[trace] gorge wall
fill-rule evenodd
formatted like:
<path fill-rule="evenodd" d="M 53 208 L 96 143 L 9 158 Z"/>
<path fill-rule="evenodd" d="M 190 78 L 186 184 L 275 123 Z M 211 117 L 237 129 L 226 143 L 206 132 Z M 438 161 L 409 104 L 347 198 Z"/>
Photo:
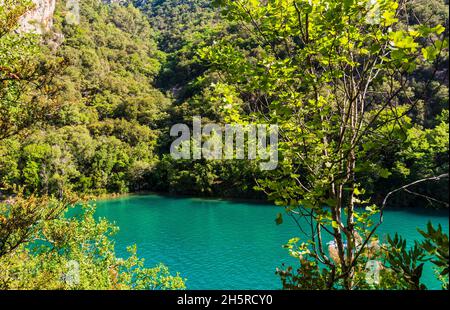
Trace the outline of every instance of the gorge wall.
<path fill-rule="evenodd" d="M 45 32 L 50 30 L 53 24 L 53 16 L 55 9 L 56 4 L 56 0 L 33 0 L 34 5 L 35 3 L 35 8 L 30 11 L 23 16 L 20 22 L 19 31 L 24 32 L 29 32 L 41 34 Z"/>

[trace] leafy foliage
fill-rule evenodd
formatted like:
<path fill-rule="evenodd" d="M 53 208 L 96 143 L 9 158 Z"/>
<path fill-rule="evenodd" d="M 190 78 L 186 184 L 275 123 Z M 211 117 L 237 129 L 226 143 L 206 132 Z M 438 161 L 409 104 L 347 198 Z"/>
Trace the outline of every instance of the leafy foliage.
<path fill-rule="evenodd" d="M 377 228 L 382 222 L 382 212 L 386 204 L 381 198 L 371 196 L 374 179 L 384 186 L 392 173 L 387 163 L 397 152 L 405 156 L 416 155 L 425 162 L 410 161 L 407 165 L 418 164 L 413 170 L 428 175 L 425 161 L 435 170 L 438 157 L 442 156 L 442 171 L 447 172 L 445 162 L 448 155 L 445 133 L 448 124 L 443 117 L 440 124 L 432 129 L 422 129 L 411 113 L 425 97 L 418 93 L 410 94 L 409 88 L 423 68 L 436 73 L 448 57 L 448 40 L 444 35 L 445 27 L 438 24 L 404 23 L 406 6 L 395 1 L 316 1 L 218 1 L 226 17 L 239 24 L 241 32 L 250 39 L 244 44 L 237 38 L 221 40 L 199 52 L 201 56 L 221 78 L 215 89 L 227 89 L 226 117 L 231 120 L 243 123 L 253 121 L 278 124 L 282 137 L 279 150 L 282 158 L 279 169 L 258 181 L 258 188 L 268 193 L 268 197 L 286 208 L 287 213 L 298 218 L 307 218 L 310 224 L 306 244 L 310 259 L 300 265 L 308 266 L 311 262 L 325 266 L 326 288 L 358 288 L 360 270 L 364 264 L 364 252 Z M 407 276 L 411 288 L 420 288 L 418 282 L 422 266 L 410 265 L 409 257 L 413 261 L 421 259 L 421 253 L 418 247 L 408 252 L 401 243 L 401 248 L 397 263 Z M 407 136 L 419 133 L 425 137 L 431 130 L 438 145 L 429 148 L 430 157 L 421 156 L 419 148 L 408 154 L 408 143 L 419 144 L 424 152 L 428 147 Z M 333 248 L 326 253 L 323 241 L 330 237 L 334 243 Z M 433 93 L 429 83 L 424 83 L 422 90 Z M 380 217 L 375 223 L 369 220 L 378 212 Z M 402 161 L 408 162 L 404 156 L 396 163 L 399 168 Z M 384 191 L 374 190 L 382 198 Z M 366 212 L 356 208 L 365 206 Z"/>
<path fill-rule="evenodd" d="M 108 5 L 96 0 L 81 2 L 81 21 L 79 25 L 67 24 L 63 4 L 59 4 L 56 15 L 55 32 L 64 38 L 60 46 L 53 52 L 55 57 L 62 60 L 64 65 L 46 87 L 53 90 L 50 102 L 54 102 L 58 107 L 58 113 L 49 119 L 44 126 L 29 127 L 32 131 L 27 137 L 15 136 L 0 142 L 2 157 L 0 161 L 0 182 L 4 184 L 22 184 L 29 193 L 58 194 L 69 191 L 98 194 L 105 192 L 121 193 L 145 188 L 144 176 L 149 173 L 157 160 L 154 150 L 157 142 L 159 122 L 166 116 L 165 110 L 169 103 L 168 99 L 151 85 L 160 67 L 161 52 L 157 50 L 153 32 L 146 18 L 133 6 Z M 21 53 L 23 59 L 28 59 L 27 54 Z M 10 121 L 15 119 L 5 114 Z"/>
<path fill-rule="evenodd" d="M 425 288 L 424 284 L 420 284 L 420 279 L 422 275 L 424 264 L 423 262 L 417 263 L 418 261 L 422 261 L 425 256 L 424 250 L 417 241 L 415 243 L 413 247 L 409 249 L 407 247 L 406 240 L 403 239 L 396 234 L 392 240 L 389 236 L 388 241 L 390 245 L 390 249 L 388 253 L 388 259 L 391 269 L 398 274 L 402 275 L 402 278 L 405 279 L 409 289 L 419 290 Z"/>
<path fill-rule="evenodd" d="M 14 33 L 19 17 L 32 7 L 28 1 L 5 1 L 0 3 L 0 75 L 2 86 L 0 93 L 0 108 L 2 112 L 0 123 L 0 195 L 0 289 L 185 289 L 184 281 L 178 275 L 172 276 L 164 265 L 160 264 L 154 268 L 145 268 L 143 260 L 137 259 L 135 247 L 129 247 L 130 257 L 125 259 L 115 257 L 114 244 L 110 237 L 117 229 L 105 220 L 95 221 L 94 208 L 87 206 L 78 218 L 64 215 L 67 208 L 79 200 L 65 191 L 82 185 L 84 190 L 92 189 L 94 182 L 101 183 L 102 189 L 111 185 L 114 192 L 127 190 L 128 183 L 124 180 L 125 170 L 134 163 L 129 159 L 139 155 L 139 143 L 142 133 L 145 143 L 140 154 L 148 154 L 145 148 L 155 140 L 153 132 L 149 127 L 119 119 L 103 120 L 99 115 L 105 110 L 94 108 L 87 115 L 73 114 L 68 119 L 66 113 L 61 112 L 54 114 L 50 107 L 63 108 L 65 99 L 75 106 L 87 109 L 86 100 L 96 97 L 84 83 L 106 82 L 98 76 L 89 76 L 101 67 L 97 62 L 99 49 L 89 44 L 89 36 L 83 36 L 84 28 L 71 28 L 66 32 L 68 44 L 59 49 L 63 54 L 78 44 L 86 47 L 85 54 L 67 55 L 72 60 L 84 62 L 86 66 L 70 65 L 67 70 L 46 70 L 55 66 L 61 69 L 61 55 L 52 54 L 44 61 L 44 53 L 51 53 L 41 43 L 36 35 Z M 141 56 L 135 53 L 147 54 L 147 43 L 130 55 L 125 52 L 131 45 L 131 34 L 127 34 L 123 42 L 116 42 L 118 50 L 111 54 L 117 60 L 126 58 L 121 65 L 128 67 Z M 109 8 L 96 1 L 84 3 L 85 15 L 96 12 L 90 10 L 89 4 L 97 6 L 106 19 Z M 137 63 L 136 79 L 145 77 L 150 78 L 151 69 Z M 130 95 L 128 91 L 121 93 L 103 85 L 104 90 L 118 101 L 121 96 Z M 112 30 L 116 36 L 123 33 L 113 27 L 112 21 L 101 25 L 105 34 Z M 126 16 L 126 8 L 115 7 L 115 23 Z M 124 75 L 123 68 L 117 68 L 116 73 L 109 76 L 118 79 Z M 143 30 L 132 27 L 129 19 L 125 25 L 129 31 Z M 137 10 L 130 8 L 129 12 L 139 18 Z M 49 76 L 58 73 L 58 80 L 52 81 Z M 11 196 L 6 200 L 2 191 L 8 192 Z M 96 141 L 91 137 L 96 134 L 100 136 Z M 47 194 L 58 193 L 58 198 Z M 136 81 L 134 91 L 140 82 Z M 68 87 L 60 92 L 62 86 Z M 151 61 L 148 56 L 144 61 Z"/>
<path fill-rule="evenodd" d="M 427 226 L 427 231 L 418 230 L 426 240 L 422 244 L 422 246 L 427 253 L 433 258 L 431 261 L 437 268 L 438 274 L 443 284 L 443 288 L 448 289 L 449 259 L 449 245 L 448 234 L 444 234 L 442 227 L 439 225 L 437 229 L 434 228 L 430 221 Z"/>
<path fill-rule="evenodd" d="M 33 197 L 27 199 L 19 198 L 8 204 L 1 204 L 0 215 L 8 225 L 1 227 L 2 237 L 12 224 L 25 227 L 21 229 L 14 228 L 14 232 L 4 243 L 0 244 L 0 289 L 7 289 L 147 289 L 185 289 L 183 279 L 177 275 L 172 276 L 165 266 L 161 264 L 153 268 L 145 268 L 143 260 L 137 258 L 135 246 L 128 248 L 130 255 L 127 259 L 117 258 L 114 253 L 114 244 L 110 238 L 118 229 L 103 219 L 97 222 L 94 217 L 95 208 L 86 204 L 78 216 L 65 217 L 62 211 L 67 205 L 57 201 L 59 208 Z M 49 214 L 41 214 L 38 222 L 35 214 L 29 211 L 30 207 L 41 211 L 48 210 Z M 73 279 L 69 277 L 73 271 L 77 272 Z M 5 208 L 10 210 L 10 214 L 4 212 Z M 54 217 L 56 210 L 59 210 L 59 215 Z M 76 270 L 71 270 L 76 263 Z"/>

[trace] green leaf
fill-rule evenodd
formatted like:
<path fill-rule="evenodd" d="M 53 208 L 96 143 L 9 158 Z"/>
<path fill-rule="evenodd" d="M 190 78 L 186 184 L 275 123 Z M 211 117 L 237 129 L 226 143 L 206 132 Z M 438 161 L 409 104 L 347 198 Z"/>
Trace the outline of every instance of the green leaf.
<path fill-rule="evenodd" d="M 392 173 L 386 168 L 380 168 L 378 171 L 379 176 L 382 178 L 388 178 Z"/>
<path fill-rule="evenodd" d="M 437 35 L 439 35 L 445 31 L 445 27 L 439 24 L 439 25 L 433 28 L 433 29 Z"/>

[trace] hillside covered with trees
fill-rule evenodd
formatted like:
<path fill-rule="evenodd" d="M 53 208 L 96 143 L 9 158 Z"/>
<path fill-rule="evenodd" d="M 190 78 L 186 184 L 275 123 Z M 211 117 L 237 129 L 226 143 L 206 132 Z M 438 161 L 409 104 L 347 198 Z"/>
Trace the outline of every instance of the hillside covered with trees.
<path fill-rule="evenodd" d="M 129 5 L 106 5 L 98 1 L 81 1 L 81 23 L 75 26 L 65 23 L 63 4 L 59 2 L 55 17 L 54 34 L 47 34 L 48 46 L 58 35 L 64 38 L 62 44 L 51 52 L 51 58 L 41 65 L 49 67 L 47 88 L 51 90 L 51 106 L 57 106 L 57 113 L 24 136 L 15 136 L 2 141 L 2 162 L 0 176 L 3 184 L 19 184 L 24 186 L 28 193 L 34 192 L 55 194 L 65 191 L 94 194 L 109 193 L 122 193 L 145 190 L 212 196 L 237 197 L 245 196 L 263 198 L 262 194 L 254 191 L 258 169 L 238 161 L 221 163 L 208 162 L 173 162 L 167 155 L 171 140 L 167 134 L 172 124 L 192 122 L 192 116 L 200 115 L 207 120 L 224 124 L 226 116 L 221 101 L 216 99 L 229 90 L 211 86 L 220 83 L 221 77 L 199 55 L 200 50 L 220 40 L 237 40 L 242 48 L 249 48 L 257 54 L 257 42 L 239 30 L 239 25 L 232 21 L 224 20 L 209 1 L 160 1 L 135 3 L 144 13 Z M 448 56 L 442 55 L 437 69 L 429 65 L 422 65 L 415 69 L 408 82 L 409 92 L 398 100 L 417 100 L 408 115 L 412 126 L 390 136 L 389 147 L 377 148 L 384 153 L 377 155 L 377 162 L 366 163 L 378 168 L 368 184 L 372 191 L 382 197 L 385 191 L 425 176 L 448 170 L 447 155 L 446 127 L 448 96 Z M 429 6 L 416 0 L 408 12 L 421 21 L 444 25 L 448 23 L 447 7 L 438 0 Z M 427 142 L 416 145 L 419 137 L 423 137 Z"/>

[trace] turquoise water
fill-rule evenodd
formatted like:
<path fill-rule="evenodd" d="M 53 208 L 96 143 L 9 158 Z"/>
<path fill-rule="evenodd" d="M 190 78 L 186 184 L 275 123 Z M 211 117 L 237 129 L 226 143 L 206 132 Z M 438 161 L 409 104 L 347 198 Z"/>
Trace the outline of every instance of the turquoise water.
<path fill-rule="evenodd" d="M 299 230 L 286 216 L 283 225 L 277 226 L 274 221 L 277 213 L 284 212 L 282 208 L 265 204 L 261 204 L 199 199 L 166 197 L 154 195 L 134 196 L 98 202 L 97 216 L 109 219 L 121 228 L 115 237 L 118 256 L 126 256 L 126 246 L 137 243 L 139 256 L 145 259 L 146 266 L 150 267 L 157 263 L 162 262 L 168 266 L 172 272 L 178 271 L 182 277 L 187 279 L 186 284 L 189 289 L 280 289 L 280 281 L 274 273 L 276 267 L 284 263 L 291 264 L 296 263 L 281 246 L 293 237 L 301 237 Z M 431 210 L 394 210 L 386 210 L 384 223 L 379 230 L 379 235 L 397 232 L 410 240 L 421 238 L 415 227 L 424 227 L 429 220 L 436 224 L 441 223 L 448 234 L 448 211 L 438 212 Z M 433 272 L 429 266 L 425 271 L 424 281 L 429 288 L 440 289 L 439 283 L 434 278 Z"/>

